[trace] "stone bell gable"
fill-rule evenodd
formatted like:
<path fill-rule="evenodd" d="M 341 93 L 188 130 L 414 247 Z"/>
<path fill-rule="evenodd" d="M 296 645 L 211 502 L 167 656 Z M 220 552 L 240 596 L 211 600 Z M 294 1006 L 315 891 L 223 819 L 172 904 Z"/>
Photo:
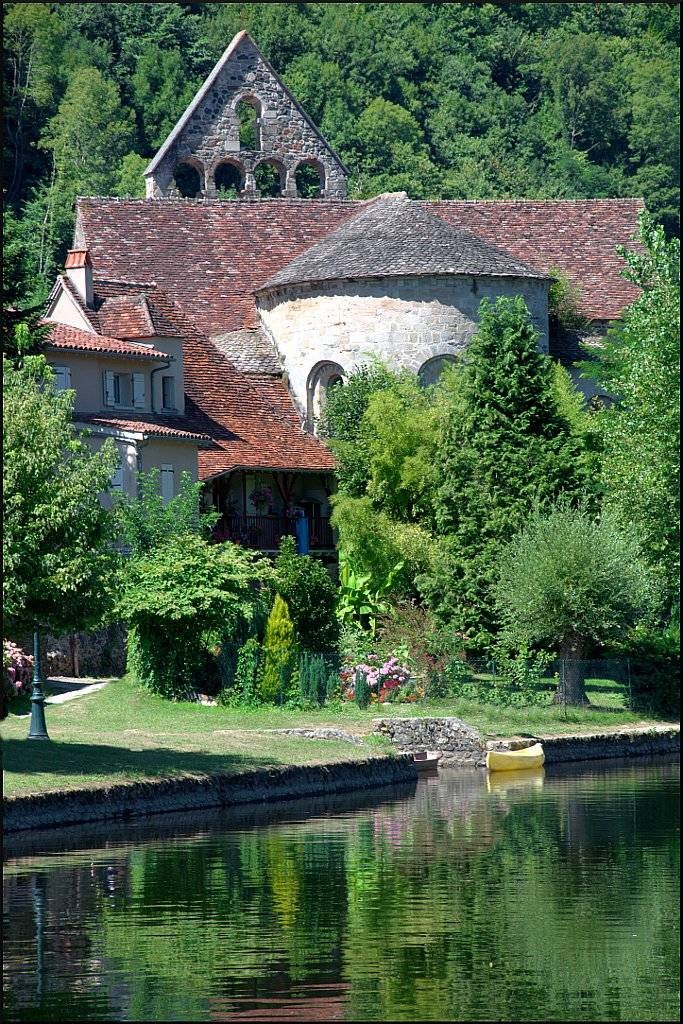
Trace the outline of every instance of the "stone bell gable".
<path fill-rule="evenodd" d="M 214 198 L 221 186 L 233 189 L 239 197 L 258 197 L 258 168 L 265 163 L 272 168 L 271 177 L 279 178 L 279 194 L 291 198 L 299 196 L 303 168 L 307 169 L 307 181 L 319 181 L 318 197 L 339 199 L 346 195 L 347 169 L 263 56 L 247 32 L 242 31 L 234 38 L 145 171 L 147 198 L 176 198 L 182 195 L 198 198 Z M 249 131 L 244 131 L 245 116 L 249 122 Z"/>

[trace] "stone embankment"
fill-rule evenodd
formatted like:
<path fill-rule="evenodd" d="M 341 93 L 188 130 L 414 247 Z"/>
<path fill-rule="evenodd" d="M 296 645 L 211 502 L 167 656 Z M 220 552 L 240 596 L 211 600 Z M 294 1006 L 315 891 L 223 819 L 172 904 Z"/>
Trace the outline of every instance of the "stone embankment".
<path fill-rule="evenodd" d="M 200 810 L 205 808 L 226 807 L 356 791 L 414 781 L 417 774 L 412 756 L 400 755 L 312 766 L 281 767 L 239 774 L 218 774 L 202 778 L 161 779 L 113 786 L 106 788 L 75 790 L 4 799 L 4 831 L 9 833 L 21 830 L 118 819 L 158 813 Z"/>
<path fill-rule="evenodd" d="M 485 762 L 486 745 L 478 731 L 457 717 L 447 718 L 398 718 L 374 719 L 373 724 L 375 733 L 387 737 L 401 750 L 407 751 L 426 750 L 437 750 L 442 752 L 441 766 L 483 766 Z"/>
<path fill-rule="evenodd" d="M 409 719 L 376 719 L 373 724 L 376 733 L 388 737 L 399 750 L 409 751 L 424 750 L 439 750 L 444 754 L 440 763 L 442 767 L 484 767 L 487 749 L 509 750 L 520 749 L 537 742 L 543 743 L 546 764 L 621 757 L 645 756 L 680 752 L 680 727 L 676 725 L 657 725 L 646 728 L 626 728 L 591 733 L 554 736 L 540 734 L 486 741 L 477 730 L 457 718 L 413 718 Z"/>

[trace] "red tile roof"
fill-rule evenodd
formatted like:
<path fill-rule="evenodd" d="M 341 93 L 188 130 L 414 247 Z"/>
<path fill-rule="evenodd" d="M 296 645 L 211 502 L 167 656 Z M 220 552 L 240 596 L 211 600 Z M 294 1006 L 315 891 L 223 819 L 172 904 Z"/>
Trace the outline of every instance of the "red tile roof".
<path fill-rule="evenodd" d="M 167 354 L 150 346 L 131 343 L 106 335 L 91 333 L 87 331 L 60 323 L 52 323 L 46 342 L 50 349 L 98 353 L 103 355 L 120 356 L 137 359 L 168 360 Z"/>
<path fill-rule="evenodd" d="M 97 277 L 152 279 L 186 309 L 200 329 L 209 334 L 259 327 L 253 292 L 295 258 L 366 206 L 367 202 L 344 200 L 129 200 L 85 198 L 77 200 L 77 242 L 88 246 Z M 624 306 L 636 296 L 635 288 L 619 276 L 624 263 L 615 251 L 617 244 L 629 244 L 643 203 L 636 198 L 568 201 L 432 201 L 419 204 L 454 226 L 464 228 L 513 257 L 545 272 L 557 267 L 578 283 L 582 292 L 582 313 L 592 319 L 618 318 Z"/>
<path fill-rule="evenodd" d="M 149 413 L 137 415 L 130 413 L 124 417 L 113 414 L 77 414 L 76 419 L 78 423 L 84 423 L 102 427 L 142 433 L 154 437 L 181 440 L 210 442 L 210 437 L 206 434 L 189 428 L 195 425 L 191 420 L 184 417 L 156 417 Z"/>
<path fill-rule="evenodd" d="M 617 245 L 637 248 L 632 240 L 638 217 L 644 206 L 641 199 L 600 199 L 596 200 L 440 201 L 427 204 L 432 211 L 452 225 L 465 228 L 486 241 L 491 242 L 539 270 L 548 272 L 558 268 L 580 287 L 580 310 L 588 319 L 607 320 L 619 318 L 625 306 L 634 301 L 639 290 L 619 275 L 626 265 L 616 251 Z"/>
<path fill-rule="evenodd" d="M 65 265 L 65 269 L 72 269 L 85 267 L 91 263 L 88 251 L 87 249 L 70 249 L 67 254 Z"/>
<path fill-rule="evenodd" d="M 191 200 L 129 200 L 90 198 L 77 200 L 76 244 L 87 246 L 94 264 L 97 318 L 112 296 L 144 292 L 152 316 L 165 317 L 184 340 L 186 411 L 199 430 L 212 436 L 212 446 L 199 451 L 200 477 L 204 479 L 237 468 L 326 471 L 334 469 L 334 459 L 322 442 L 302 429 L 301 420 L 284 382 L 276 376 L 243 374 L 209 341 L 209 335 L 260 327 L 253 292 L 297 256 L 368 205 L 348 200 L 195 201 Z M 459 202 L 453 201 L 419 203 L 448 223 L 463 228 L 541 271 L 559 268 L 582 287 L 582 313 L 592 319 L 615 319 L 637 292 L 619 276 L 623 264 L 614 247 L 630 242 L 642 204 L 639 200 L 590 200 L 580 201 Z"/>
<path fill-rule="evenodd" d="M 261 378 L 248 377 L 237 369 L 190 320 L 165 292 L 146 283 L 145 292 L 155 316 L 170 324 L 183 340 L 186 416 L 196 431 L 209 436 L 213 443 L 199 450 L 199 476 L 203 479 L 237 468 L 327 472 L 334 468 L 333 457 L 323 443 L 303 430 L 300 419 L 288 390 L 281 379 L 266 375 Z M 94 282 L 96 306 L 102 294 L 129 290 L 141 286 L 109 281 L 102 282 Z"/>

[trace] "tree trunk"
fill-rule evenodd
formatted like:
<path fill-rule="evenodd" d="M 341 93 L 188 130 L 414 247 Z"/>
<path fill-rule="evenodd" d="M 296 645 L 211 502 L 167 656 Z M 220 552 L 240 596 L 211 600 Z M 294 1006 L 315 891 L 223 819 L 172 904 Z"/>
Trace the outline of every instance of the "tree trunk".
<path fill-rule="evenodd" d="M 589 704 L 585 689 L 585 682 L 586 666 L 585 657 L 586 649 L 584 643 L 579 639 L 569 639 L 562 644 L 560 651 L 560 677 L 554 703 L 576 706 L 584 706 Z"/>

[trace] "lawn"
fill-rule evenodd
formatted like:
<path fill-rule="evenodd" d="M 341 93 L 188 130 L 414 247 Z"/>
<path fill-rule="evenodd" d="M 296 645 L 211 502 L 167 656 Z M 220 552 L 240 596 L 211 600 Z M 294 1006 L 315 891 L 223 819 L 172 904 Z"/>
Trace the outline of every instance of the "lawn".
<path fill-rule="evenodd" d="M 374 756 L 392 750 L 384 741 L 370 735 L 374 716 L 458 716 L 490 737 L 529 733 L 548 735 L 654 723 L 624 708 L 623 687 L 605 680 L 589 681 L 588 690 L 596 708 L 565 709 L 554 705 L 504 709 L 468 701 L 395 705 L 362 709 L 353 704 L 307 712 L 271 707 L 248 710 L 169 702 L 142 691 L 126 678 L 112 682 L 101 690 L 60 705 L 46 706 L 50 743 L 26 740 L 29 721 L 22 706 L 2 723 L 5 795 L 102 786 L 145 779 L 186 775 L 199 776 L 219 772 L 240 772 L 281 765 L 304 765 Z M 338 740 L 312 740 L 269 733 L 265 730 L 310 726 L 334 726 L 365 737 L 361 746 Z"/>

